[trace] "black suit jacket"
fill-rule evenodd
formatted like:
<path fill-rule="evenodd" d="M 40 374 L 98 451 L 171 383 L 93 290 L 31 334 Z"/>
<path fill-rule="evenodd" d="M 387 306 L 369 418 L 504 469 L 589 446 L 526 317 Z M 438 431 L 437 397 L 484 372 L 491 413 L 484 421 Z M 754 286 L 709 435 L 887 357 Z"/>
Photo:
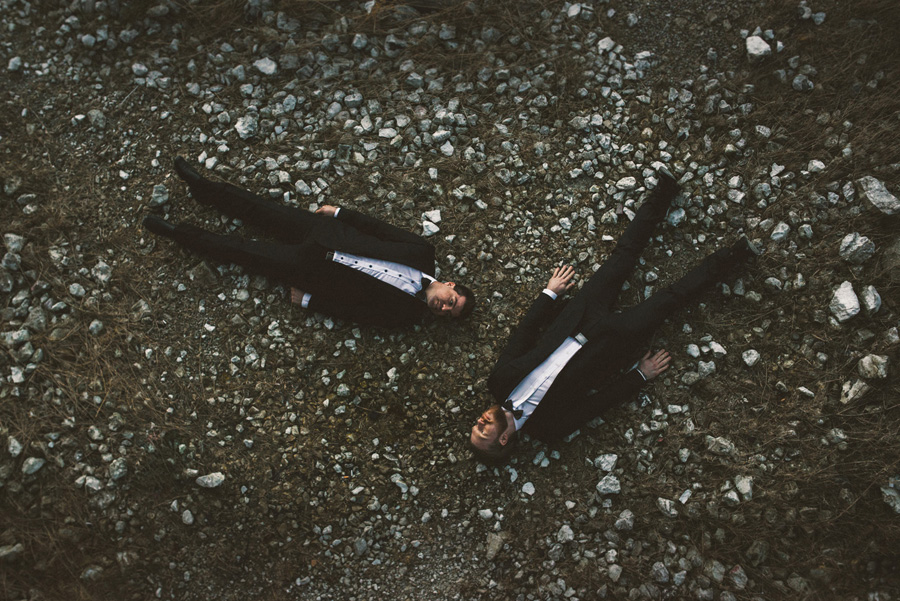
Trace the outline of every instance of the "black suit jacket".
<path fill-rule="evenodd" d="M 631 341 L 621 340 L 613 328 L 594 322 L 590 327 L 592 334 L 585 346 L 577 352 L 559 374 L 523 427 L 523 432 L 547 442 L 552 442 L 573 432 L 608 408 L 612 407 L 633 396 L 644 384 L 644 378 L 634 370 L 623 375 L 619 371 L 629 363 Z M 489 389 L 498 402 L 503 402 L 521 381 L 556 350 L 568 336 L 573 336 L 584 330 L 585 306 L 590 299 L 577 296 L 563 307 L 561 302 L 541 293 L 522 320 L 496 364 L 488 380 Z M 605 317 L 614 321 L 615 313 Z"/>
<path fill-rule="evenodd" d="M 337 217 L 323 217 L 302 244 L 301 263 L 302 277 L 297 279 L 298 286 L 311 294 L 310 309 L 356 322 L 391 327 L 409 325 L 420 321 L 428 312 L 424 302 L 394 287 L 346 266 L 325 259 L 326 251 L 337 251 L 400 263 L 416 269 L 433 277 L 435 272 L 435 248 L 422 237 L 351 209 L 341 208 Z"/>

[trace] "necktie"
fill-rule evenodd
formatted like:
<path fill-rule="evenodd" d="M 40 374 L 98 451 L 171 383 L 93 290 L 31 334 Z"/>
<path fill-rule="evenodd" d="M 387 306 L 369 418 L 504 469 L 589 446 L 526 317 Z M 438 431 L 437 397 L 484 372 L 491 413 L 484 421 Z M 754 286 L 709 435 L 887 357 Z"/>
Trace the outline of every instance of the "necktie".
<path fill-rule="evenodd" d="M 514 409 L 512 402 L 509 398 L 501 404 L 502 408 L 512 413 L 515 419 L 520 419 L 523 414 L 523 410 L 519 409 Z"/>
<path fill-rule="evenodd" d="M 416 292 L 415 297 L 423 301 L 427 301 L 426 290 L 433 280 L 422 276 L 420 284 L 420 291 Z"/>

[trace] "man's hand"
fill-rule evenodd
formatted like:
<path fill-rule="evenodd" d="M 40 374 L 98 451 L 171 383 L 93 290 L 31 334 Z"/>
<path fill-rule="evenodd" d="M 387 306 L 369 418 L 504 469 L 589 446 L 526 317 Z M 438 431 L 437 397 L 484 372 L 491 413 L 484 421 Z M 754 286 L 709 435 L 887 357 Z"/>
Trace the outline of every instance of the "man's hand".
<path fill-rule="evenodd" d="M 333 217 L 337 209 L 337 207 L 329 205 L 324 205 L 315 211 L 316 214 L 326 215 L 324 216 Z"/>
<path fill-rule="evenodd" d="M 547 284 L 547 288 L 556 294 L 560 295 L 571 288 L 576 284 L 573 280 L 575 272 L 574 268 L 570 265 L 555 268 L 552 276 Z"/>
<path fill-rule="evenodd" d="M 290 291 L 291 295 L 291 303 L 301 305 L 305 292 L 296 288 L 292 287 Z"/>
<path fill-rule="evenodd" d="M 671 361 L 671 356 L 665 349 L 657 351 L 652 357 L 649 350 L 639 362 L 638 368 L 642 374 L 646 377 L 648 381 L 655 378 L 668 369 Z"/>

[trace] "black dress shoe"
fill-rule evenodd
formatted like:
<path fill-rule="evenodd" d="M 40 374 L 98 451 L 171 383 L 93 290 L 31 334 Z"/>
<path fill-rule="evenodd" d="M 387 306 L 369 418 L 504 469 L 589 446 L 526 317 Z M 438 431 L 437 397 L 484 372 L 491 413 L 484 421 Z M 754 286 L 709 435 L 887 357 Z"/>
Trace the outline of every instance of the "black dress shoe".
<path fill-rule="evenodd" d="M 147 215 L 142 222 L 146 229 L 155 234 L 170 238 L 175 238 L 176 226 L 155 215 Z"/>
<path fill-rule="evenodd" d="M 176 157 L 174 164 L 176 172 L 182 180 L 184 180 L 192 189 L 196 186 L 201 186 L 207 181 L 196 171 L 195 171 L 185 159 L 181 157 Z"/>

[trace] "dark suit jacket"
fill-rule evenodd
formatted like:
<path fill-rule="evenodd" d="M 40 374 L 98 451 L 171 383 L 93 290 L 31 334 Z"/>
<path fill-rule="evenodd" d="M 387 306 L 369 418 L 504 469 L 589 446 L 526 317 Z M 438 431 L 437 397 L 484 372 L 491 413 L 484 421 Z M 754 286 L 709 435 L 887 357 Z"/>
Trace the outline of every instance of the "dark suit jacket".
<path fill-rule="evenodd" d="M 614 328 L 594 321 L 591 328 L 593 334 L 583 348 L 577 352 L 559 374 L 523 427 L 523 432 L 542 440 L 550 442 L 566 436 L 607 409 L 635 395 L 645 382 L 635 370 L 624 375 L 619 372 L 633 356 L 635 341 L 623 340 L 615 332 Z M 507 344 L 488 380 L 489 389 L 498 402 L 503 402 L 520 382 L 558 348 L 565 338 L 584 331 L 585 306 L 590 299 L 577 297 L 561 308 L 562 302 L 542 293 L 534 302 Z M 616 314 L 609 314 L 604 318 L 613 321 Z"/>
<path fill-rule="evenodd" d="M 337 217 L 323 217 L 302 244 L 300 275 L 296 280 L 298 287 L 312 294 L 309 309 L 357 322 L 390 327 L 409 325 L 420 321 L 428 312 L 424 302 L 390 285 L 343 265 L 324 259 L 326 251 L 337 251 L 400 263 L 419 270 L 433 277 L 435 272 L 435 248 L 423 238 L 351 209 L 341 208 Z"/>

